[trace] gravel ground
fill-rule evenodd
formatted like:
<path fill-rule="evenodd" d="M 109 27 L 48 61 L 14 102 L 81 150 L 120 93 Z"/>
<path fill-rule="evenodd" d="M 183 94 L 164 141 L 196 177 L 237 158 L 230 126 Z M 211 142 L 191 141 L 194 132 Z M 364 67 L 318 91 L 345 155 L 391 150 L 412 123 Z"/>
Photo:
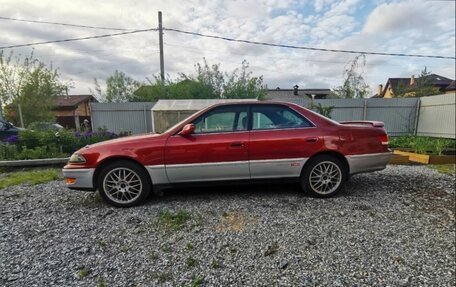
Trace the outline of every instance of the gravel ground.
<path fill-rule="evenodd" d="M 332 199 L 315 199 L 302 194 L 295 185 L 258 185 L 254 186 L 174 190 L 159 198 L 153 198 L 141 206 L 128 209 L 117 209 L 104 204 L 97 194 L 69 191 L 58 181 L 35 186 L 17 186 L 0 190 L 0 285 L 13 286 L 455 286 L 455 179 L 421 166 L 389 166 L 385 171 L 355 176 L 347 183 L 345 192 Z"/>

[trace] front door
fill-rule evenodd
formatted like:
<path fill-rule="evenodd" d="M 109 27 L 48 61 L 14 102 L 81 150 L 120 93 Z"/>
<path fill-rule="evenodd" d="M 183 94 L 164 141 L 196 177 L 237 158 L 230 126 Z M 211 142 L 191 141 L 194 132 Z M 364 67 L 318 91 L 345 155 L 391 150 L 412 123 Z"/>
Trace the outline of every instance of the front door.
<path fill-rule="evenodd" d="M 177 134 L 170 137 L 167 142 L 165 150 L 165 160 L 166 172 L 170 183 L 206 181 L 218 181 L 250 178 L 248 158 L 249 133 L 247 129 L 248 105 L 230 105 L 226 106 L 217 107 L 203 114 L 193 121 L 195 127 L 195 131 L 192 135 L 182 136 Z"/>

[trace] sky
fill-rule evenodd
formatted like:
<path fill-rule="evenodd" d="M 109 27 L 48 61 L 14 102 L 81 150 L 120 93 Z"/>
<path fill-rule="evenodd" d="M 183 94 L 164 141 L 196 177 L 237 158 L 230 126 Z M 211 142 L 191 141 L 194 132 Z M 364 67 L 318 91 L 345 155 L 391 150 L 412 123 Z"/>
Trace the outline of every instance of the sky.
<path fill-rule="evenodd" d="M 163 12 L 163 27 L 246 40 L 310 47 L 377 52 L 436 55 L 455 57 L 455 1 L 440 1 L 326 0 L 306 1 L 287 0 L 187 1 L 163 0 L 148 1 L 132 0 L 127 1 L 59 0 L 0 0 L 0 17 L 4 17 L 128 29 L 143 29 L 158 27 L 158 10 Z M 244 59 L 249 63 L 249 70 L 255 76 L 262 76 L 267 88 L 291 89 L 295 84 L 302 88 L 334 88 L 342 84 L 344 68 L 355 58 L 356 54 L 337 53 L 269 47 L 230 42 L 165 31 L 164 36 L 165 72 L 170 79 L 175 79 L 179 73 L 195 74 L 195 63 L 202 63 L 204 57 L 209 64 L 220 64 L 223 71 L 230 72 L 239 67 Z M 99 39 L 41 45 L 33 47 L 35 57 L 47 64 L 58 67 L 62 80 L 73 83 L 68 94 L 88 94 L 94 87 L 94 78 L 98 79 L 104 88 L 104 80 L 116 70 L 122 71 L 136 80 L 144 82 L 160 72 L 158 34 L 154 31 Z M 418 75 L 426 66 L 429 71 L 455 80 L 455 60 L 406 57 L 395 57 L 367 55 L 365 65 L 359 68 L 372 90 L 371 95 L 375 94 L 379 84 L 385 84 L 389 77 L 408 77 Z M 81 28 L 0 20 L 0 47 L 11 45 L 115 33 L 120 31 Z M 31 47 L 4 50 L 18 55 L 29 55 L 32 51 Z"/>

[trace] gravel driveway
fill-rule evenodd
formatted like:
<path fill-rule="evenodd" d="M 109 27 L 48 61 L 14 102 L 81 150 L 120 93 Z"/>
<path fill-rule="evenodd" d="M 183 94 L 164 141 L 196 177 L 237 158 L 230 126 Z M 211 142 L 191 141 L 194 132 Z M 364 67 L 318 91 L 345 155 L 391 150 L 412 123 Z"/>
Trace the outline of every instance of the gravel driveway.
<path fill-rule="evenodd" d="M 36 186 L 15 186 L 0 191 L 0 285 L 13 286 L 372 286 L 455 286 L 455 179 L 422 166 L 389 166 L 385 171 L 355 176 L 347 183 L 345 192 L 332 199 L 317 199 L 301 194 L 295 185 L 258 185 L 254 186 L 173 190 L 163 197 L 150 199 L 145 205 L 128 209 L 113 208 L 103 203 L 97 194 L 69 191 L 62 182 L 52 182 Z"/>

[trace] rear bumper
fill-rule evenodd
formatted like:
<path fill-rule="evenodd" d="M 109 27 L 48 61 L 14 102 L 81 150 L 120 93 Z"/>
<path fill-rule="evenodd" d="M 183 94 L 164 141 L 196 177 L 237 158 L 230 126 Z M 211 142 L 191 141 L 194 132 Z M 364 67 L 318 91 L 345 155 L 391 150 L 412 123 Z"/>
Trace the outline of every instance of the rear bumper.
<path fill-rule="evenodd" d="M 96 189 L 93 184 L 93 177 L 95 169 L 93 168 L 70 169 L 63 168 L 62 171 L 67 187 L 71 189 L 80 190 L 93 191 Z M 70 184 L 67 181 L 67 179 L 73 179 L 74 182 Z"/>
<path fill-rule="evenodd" d="M 350 171 L 350 175 L 360 173 L 373 171 L 380 170 L 384 169 L 389 162 L 392 156 L 392 152 L 387 152 L 383 153 L 366 154 L 356 155 L 350 155 L 346 156 L 347 161 L 349 165 Z"/>

